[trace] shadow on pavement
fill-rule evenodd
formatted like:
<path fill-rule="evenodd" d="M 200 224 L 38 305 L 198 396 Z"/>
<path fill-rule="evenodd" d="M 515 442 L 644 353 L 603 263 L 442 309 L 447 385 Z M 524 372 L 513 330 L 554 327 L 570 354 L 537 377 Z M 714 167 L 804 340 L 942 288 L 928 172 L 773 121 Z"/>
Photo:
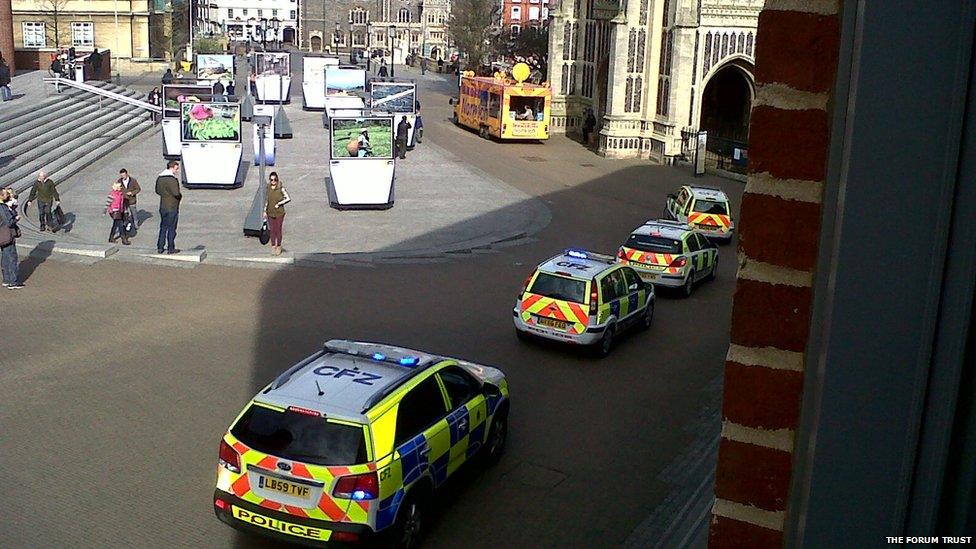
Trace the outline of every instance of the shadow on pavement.
<path fill-rule="evenodd" d="M 27 256 L 27 257 L 21 260 L 19 266 L 19 274 L 21 283 L 25 283 L 39 266 L 47 260 L 52 255 L 55 242 L 51 240 L 40 242 Z"/>

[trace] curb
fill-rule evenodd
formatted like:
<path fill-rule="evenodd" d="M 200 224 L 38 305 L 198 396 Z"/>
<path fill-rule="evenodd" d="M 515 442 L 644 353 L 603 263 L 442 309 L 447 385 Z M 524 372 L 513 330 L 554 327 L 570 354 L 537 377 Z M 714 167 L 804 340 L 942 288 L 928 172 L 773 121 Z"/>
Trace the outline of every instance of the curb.
<path fill-rule="evenodd" d="M 18 250 L 24 250 L 28 256 L 36 252 L 43 253 L 58 254 L 105 259 L 116 254 L 120 249 L 116 246 L 106 246 L 83 244 L 73 244 L 59 243 L 52 240 L 35 243 L 17 243 Z"/>

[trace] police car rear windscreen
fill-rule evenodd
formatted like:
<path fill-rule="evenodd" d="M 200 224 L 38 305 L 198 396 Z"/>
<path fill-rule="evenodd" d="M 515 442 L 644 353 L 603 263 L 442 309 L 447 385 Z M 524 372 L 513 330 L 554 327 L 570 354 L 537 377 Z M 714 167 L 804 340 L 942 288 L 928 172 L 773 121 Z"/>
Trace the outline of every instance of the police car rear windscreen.
<path fill-rule="evenodd" d="M 681 242 L 677 240 L 658 236 L 644 235 L 631 235 L 625 246 L 637 250 L 653 253 L 682 254 Z"/>
<path fill-rule="evenodd" d="M 329 422 L 324 418 L 289 411 L 281 412 L 258 405 L 252 405 L 230 431 L 234 436 L 246 445 L 256 450 L 282 458 L 320 465 L 352 465 L 368 462 L 363 428 L 354 426 Z"/>
<path fill-rule="evenodd" d="M 695 201 L 694 211 L 699 213 L 723 215 L 728 215 L 727 203 L 700 199 Z"/>
<path fill-rule="evenodd" d="M 547 273 L 539 273 L 529 291 L 535 294 L 554 299 L 573 302 L 582 304 L 585 303 L 586 293 L 586 282 L 549 274 Z"/>

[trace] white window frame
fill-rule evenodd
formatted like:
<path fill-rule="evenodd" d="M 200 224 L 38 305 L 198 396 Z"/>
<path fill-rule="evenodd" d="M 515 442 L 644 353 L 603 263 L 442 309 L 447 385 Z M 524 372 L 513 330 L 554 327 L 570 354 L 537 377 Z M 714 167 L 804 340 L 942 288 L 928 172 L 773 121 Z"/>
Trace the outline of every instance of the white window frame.
<path fill-rule="evenodd" d="M 227 18 L 232 20 L 234 17 L 233 12 L 233 8 L 228 8 L 227 11 Z"/>
<path fill-rule="evenodd" d="M 43 48 L 47 47 L 46 40 L 46 25 L 44 22 L 32 21 L 22 21 L 23 41 L 25 48 Z M 35 38 L 28 43 L 28 36 Z M 39 36 L 39 40 L 35 39 Z"/>
<path fill-rule="evenodd" d="M 510 30 L 511 36 L 517 36 L 520 34 L 521 30 L 521 26 L 517 24 L 513 24 L 512 26 L 511 24 Z"/>
<path fill-rule="evenodd" d="M 71 22 L 70 26 L 72 47 L 94 47 L 94 22 Z M 85 40 L 85 32 L 82 30 L 82 39 L 78 40 L 78 29 L 90 29 L 90 40 Z"/>
<path fill-rule="evenodd" d="M 296 19 L 297 15 L 297 11 L 295 10 L 290 10 L 290 15 L 289 19 L 294 20 Z"/>
<path fill-rule="evenodd" d="M 512 6 L 510 13 L 511 19 L 514 20 L 521 21 L 522 17 L 521 6 Z"/>
<path fill-rule="evenodd" d="M 529 20 L 534 21 L 539 20 L 540 12 L 540 8 L 533 6 L 529 8 L 528 13 Z"/>

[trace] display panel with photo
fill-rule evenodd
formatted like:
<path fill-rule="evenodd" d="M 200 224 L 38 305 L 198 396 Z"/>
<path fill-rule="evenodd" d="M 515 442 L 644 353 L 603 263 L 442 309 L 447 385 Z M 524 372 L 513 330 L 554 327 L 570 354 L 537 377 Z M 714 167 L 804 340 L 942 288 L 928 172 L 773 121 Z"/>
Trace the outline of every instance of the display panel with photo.
<path fill-rule="evenodd" d="M 257 76 L 275 75 L 282 76 L 290 76 L 290 57 L 288 53 L 255 53 L 255 69 Z"/>
<path fill-rule="evenodd" d="M 367 118 L 333 118 L 331 125 L 331 159 L 366 158 L 382 158 L 389 159 L 393 157 L 393 119 L 389 117 L 371 117 Z"/>
<path fill-rule="evenodd" d="M 241 142 L 241 133 L 240 103 L 197 103 L 183 102 L 181 106 L 181 134 L 183 142 Z"/>
<path fill-rule="evenodd" d="M 197 79 L 202 80 L 216 81 L 219 80 L 226 82 L 230 81 L 234 79 L 234 55 L 212 54 L 199 54 L 196 56 L 197 72 Z"/>
<path fill-rule="evenodd" d="M 332 66 L 338 66 L 339 62 L 338 58 L 330 57 L 313 57 L 305 56 L 303 59 L 303 77 L 306 82 L 324 82 L 324 74 L 327 67 Z"/>
<path fill-rule="evenodd" d="M 171 118 L 180 118 L 180 102 L 186 102 L 198 103 L 201 102 L 210 102 L 212 99 L 212 88 L 209 86 L 195 85 L 164 85 L 162 94 L 164 106 L 164 117 Z"/>
<path fill-rule="evenodd" d="M 326 95 L 352 95 L 356 92 L 365 92 L 366 71 L 361 69 L 351 69 L 327 67 L 325 71 L 325 79 Z"/>
<path fill-rule="evenodd" d="M 414 113 L 416 92 L 414 83 L 390 83 L 372 82 L 370 87 L 371 105 L 374 110 L 386 112 L 403 113 Z"/>

